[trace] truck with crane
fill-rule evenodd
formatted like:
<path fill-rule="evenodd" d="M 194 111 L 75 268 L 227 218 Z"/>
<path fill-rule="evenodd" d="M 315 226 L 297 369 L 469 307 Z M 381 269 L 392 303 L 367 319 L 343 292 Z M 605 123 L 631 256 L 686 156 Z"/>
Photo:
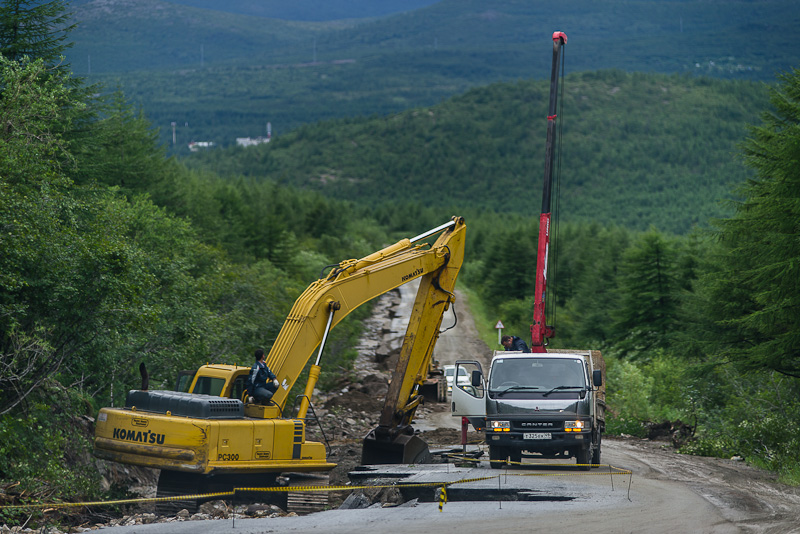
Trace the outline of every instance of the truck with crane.
<path fill-rule="evenodd" d="M 545 311 L 551 228 L 551 203 L 555 154 L 559 67 L 567 37 L 563 32 L 554 32 L 553 37 L 553 51 L 545 160 L 545 173 L 542 209 L 540 214 L 530 353 L 518 351 L 494 351 L 487 376 L 478 361 L 456 360 L 456 372 L 465 368 L 471 378 L 468 384 L 455 384 L 452 391 L 451 411 L 453 415 L 466 417 L 475 428 L 484 432 L 492 468 L 500 468 L 509 462 L 518 464 L 524 456 L 546 458 L 576 458 L 576 462 L 583 471 L 600 464 L 601 437 L 605 427 L 605 366 L 600 350 L 547 349 L 548 340 L 555 335 L 554 327 L 547 325 Z"/>
<path fill-rule="evenodd" d="M 265 360 L 280 384 L 267 405 L 252 403 L 244 391 L 250 367 L 224 364 L 204 364 L 196 373 L 182 377 L 187 391 L 150 391 L 143 371 L 142 389 L 129 391 L 124 408 L 102 407 L 97 418 L 93 453 L 100 458 L 120 463 L 160 469 L 157 497 L 171 497 L 227 491 L 236 486 L 261 487 L 276 483 L 281 473 L 327 472 L 336 466 L 328 461 L 325 444 L 306 440 L 306 426 L 313 417 L 312 395 L 322 370 L 323 351 L 329 331 L 359 305 L 417 278 L 420 284 L 378 425 L 363 439 L 363 463 L 422 463 L 430 457 L 427 445 L 410 426 L 417 408 L 423 400 L 421 390 L 429 370 L 443 316 L 455 300 L 454 286 L 463 261 L 466 225 L 462 217 L 453 217 L 450 221 L 416 237 L 405 239 L 362 258 L 343 261 L 306 289 L 293 306 Z M 293 406 L 288 405 L 290 392 L 316 350 L 318 355 L 309 370 L 303 394 L 296 397 Z M 195 508 L 196 498 L 178 501 L 182 507 Z M 426 241 L 438 235 L 432 245 Z"/>

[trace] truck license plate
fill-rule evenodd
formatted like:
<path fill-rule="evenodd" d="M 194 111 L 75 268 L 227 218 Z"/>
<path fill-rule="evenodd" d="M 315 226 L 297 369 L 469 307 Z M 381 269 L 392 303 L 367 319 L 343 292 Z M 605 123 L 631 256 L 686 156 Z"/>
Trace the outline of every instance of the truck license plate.
<path fill-rule="evenodd" d="M 528 440 L 539 440 L 552 439 L 552 434 L 548 432 L 547 433 L 541 432 L 535 433 L 523 433 L 523 439 Z"/>

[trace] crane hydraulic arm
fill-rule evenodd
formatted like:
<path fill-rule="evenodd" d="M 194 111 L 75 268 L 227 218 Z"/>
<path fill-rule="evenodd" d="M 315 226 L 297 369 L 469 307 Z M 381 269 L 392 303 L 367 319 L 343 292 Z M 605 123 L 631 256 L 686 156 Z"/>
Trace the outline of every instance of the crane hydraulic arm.
<path fill-rule="evenodd" d="M 558 84 L 559 79 L 558 70 L 561 61 L 562 49 L 568 40 L 565 32 L 554 32 L 552 37 L 553 43 L 553 57 L 552 61 L 550 95 L 548 114 L 542 210 L 540 216 L 534 301 L 533 322 L 531 326 L 532 352 L 537 353 L 546 353 L 547 338 L 553 337 L 554 333 L 553 327 L 546 325 L 545 308 L 545 299 L 547 287 L 547 265 L 549 257 L 551 221 L 551 202 L 555 154 Z"/>

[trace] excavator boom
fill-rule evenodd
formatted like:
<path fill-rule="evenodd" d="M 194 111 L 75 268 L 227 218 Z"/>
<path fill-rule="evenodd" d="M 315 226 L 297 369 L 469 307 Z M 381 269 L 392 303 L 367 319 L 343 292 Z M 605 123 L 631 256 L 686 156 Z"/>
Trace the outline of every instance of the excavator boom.
<path fill-rule="evenodd" d="M 420 389 L 427 376 L 443 315 L 455 299 L 454 290 L 457 275 L 463 263 L 466 225 L 462 217 L 453 217 L 449 222 L 411 239 L 405 239 L 361 259 L 342 262 L 326 277 L 312 284 L 297 300 L 267 358 L 267 363 L 278 377 L 280 387 L 273 397 L 273 401 L 283 408 L 292 386 L 316 348 L 323 343 L 328 331 L 354 309 L 369 300 L 420 277 L 420 284 L 397 365 L 394 371 L 378 426 L 365 437 L 362 455 L 362 463 L 403 463 L 424 461 L 428 454 L 427 444 L 414 437 L 410 424 L 417 407 L 422 400 Z M 312 366 L 298 417 L 304 418 L 308 401 L 321 370 L 319 355 L 316 363 Z M 440 237 L 431 245 L 417 243 L 438 233 Z"/>
<path fill-rule="evenodd" d="M 454 217 L 451 221 L 419 236 L 403 240 L 361 259 L 343 261 L 326 276 L 311 284 L 296 301 L 266 359 L 267 364 L 278 378 L 280 386 L 271 399 L 283 409 L 290 390 L 310 358 L 331 329 L 357 307 L 374 298 L 417 278 L 422 278 L 417 300 L 424 296 L 433 302 L 422 304 L 423 308 L 437 310 L 438 320 L 428 312 L 414 327 L 410 325 L 403 350 L 410 350 L 406 370 L 393 383 L 394 389 L 399 388 L 391 402 L 401 408 L 407 403 L 420 376 L 426 374 L 433 346 L 420 353 L 418 338 L 426 339 L 428 343 L 435 342 L 442 314 L 452 300 L 452 289 L 463 259 L 465 224 L 463 218 Z M 432 246 L 420 242 L 440 231 L 440 236 Z"/>

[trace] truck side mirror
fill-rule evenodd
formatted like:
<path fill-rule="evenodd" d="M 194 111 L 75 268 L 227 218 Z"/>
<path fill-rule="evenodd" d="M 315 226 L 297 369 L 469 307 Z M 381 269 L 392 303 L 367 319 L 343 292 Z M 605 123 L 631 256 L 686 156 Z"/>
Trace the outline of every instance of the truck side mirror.
<path fill-rule="evenodd" d="M 594 387 L 599 387 L 601 386 L 603 381 L 602 376 L 602 371 L 598 369 L 593 371 L 592 379 Z"/>
<path fill-rule="evenodd" d="M 471 374 L 471 385 L 475 387 L 480 387 L 481 385 L 482 373 L 478 370 L 473 370 Z"/>

